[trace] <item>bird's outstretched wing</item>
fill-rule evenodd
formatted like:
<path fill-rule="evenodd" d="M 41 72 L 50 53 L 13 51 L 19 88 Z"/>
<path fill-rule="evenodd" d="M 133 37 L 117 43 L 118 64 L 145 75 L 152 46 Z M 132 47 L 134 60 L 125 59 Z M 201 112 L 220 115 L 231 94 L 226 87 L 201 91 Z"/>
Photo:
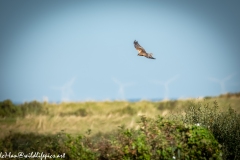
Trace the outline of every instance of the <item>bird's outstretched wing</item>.
<path fill-rule="evenodd" d="M 136 49 L 136 51 L 137 49 L 139 53 L 143 52 L 146 53 L 145 49 L 139 45 L 138 41 L 135 40 L 134 42 L 134 46 Z"/>

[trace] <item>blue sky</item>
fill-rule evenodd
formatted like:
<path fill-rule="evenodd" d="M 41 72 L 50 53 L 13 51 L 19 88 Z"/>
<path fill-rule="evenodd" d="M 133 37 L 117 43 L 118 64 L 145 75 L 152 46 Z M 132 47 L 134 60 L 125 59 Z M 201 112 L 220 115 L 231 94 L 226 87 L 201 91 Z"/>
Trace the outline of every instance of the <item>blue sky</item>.
<path fill-rule="evenodd" d="M 9 99 L 18 102 L 37 100 L 60 101 L 109 100 L 118 99 L 149 99 L 180 98 L 212 96 L 227 92 L 240 92 L 240 86 L 240 17 L 239 2 L 235 1 L 228 2 L 220 1 L 154 1 L 58 1 L 34 1 L 26 0 L 20 1 L 14 0 L 10 1 L 2 0 L 0 4 L 0 16 L 1 20 L 0 31 L 0 72 L 1 76 L 0 85 L 0 100 Z M 156 60 L 139 57 L 133 45 L 134 40 L 138 41 L 141 46 L 148 52 L 153 53 Z"/>

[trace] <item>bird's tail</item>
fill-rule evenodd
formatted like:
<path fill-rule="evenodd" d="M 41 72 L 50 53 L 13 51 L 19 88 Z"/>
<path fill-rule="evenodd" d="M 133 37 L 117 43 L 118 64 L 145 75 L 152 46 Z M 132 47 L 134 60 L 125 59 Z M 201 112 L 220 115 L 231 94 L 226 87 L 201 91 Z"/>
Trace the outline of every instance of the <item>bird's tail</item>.
<path fill-rule="evenodd" d="M 154 54 L 150 53 L 148 54 L 148 58 L 152 59 L 156 59 L 152 56 Z"/>

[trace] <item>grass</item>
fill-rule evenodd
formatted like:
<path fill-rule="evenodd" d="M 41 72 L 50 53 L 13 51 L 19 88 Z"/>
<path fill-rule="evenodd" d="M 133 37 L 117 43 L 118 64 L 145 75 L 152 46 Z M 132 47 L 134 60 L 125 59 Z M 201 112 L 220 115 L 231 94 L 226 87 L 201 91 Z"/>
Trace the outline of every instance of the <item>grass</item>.
<path fill-rule="evenodd" d="M 144 115 L 150 118 L 156 117 L 157 115 L 166 116 L 172 113 L 178 112 L 182 114 L 182 111 L 191 103 L 203 102 L 213 104 L 214 101 L 217 101 L 221 110 L 226 111 L 230 105 L 235 110 L 239 112 L 240 97 L 235 96 L 219 97 L 215 97 L 203 99 L 194 99 L 184 100 L 166 101 L 158 102 L 142 101 L 136 102 L 118 101 L 96 102 L 86 102 L 64 103 L 57 104 L 51 103 L 41 103 L 33 101 L 33 102 L 23 104 L 24 110 L 24 114 L 20 114 L 2 117 L 0 119 L 0 131 L 1 129 L 0 138 L 6 136 L 9 132 L 34 133 L 48 134 L 50 133 L 54 134 L 63 130 L 68 133 L 73 134 L 85 133 L 88 129 L 92 130 L 93 134 L 100 132 L 106 133 L 117 128 L 117 126 L 123 125 L 127 127 L 134 128 L 138 127 L 137 121 L 139 121 L 141 115 Z M 36 110 L 32 109 L 31 104 L 37 108 Z"/>
<path fill-rule="evenodd" d="M 30 113 L 23 117 L 18 115 L 15 119 L 15 123 L 9 123 L 10 118 L 8 117 L 1 118 L 1 124 L 0 129 L 5 131 L 1 133 L 1 136 L 7 135 L 9 131 L 26 133 L 29 132 L 39 133 L 43 134 L 56 133 L 62 130 L 68 133 L 74 134 L 83 133 L 88 129 L 92 129 L 93 133 L 102 132 L 109 132 L 114 129 L 116 129 L 118 125 L 126 125 L 127 127 L 131 127 L 136 126 L 136 120 L 139 119 L 139 115 L 143 114 L 154 117 L 156 115 L 162 113 L 155 108 L 153 103 L 149 102 L 130 103 L 128 102 L 86 102 L 82 103 L 80 102 L 78 103 L 70 103 L 52 104 L 46 103 L 42 104 L 43 110 L 45 114 Z"/>
<path fill-rule="evenodd" d="M 159 116 L 163 117 L 174 122 L 182 122 L 188 125 L 199 125 L 207 128 L 222 145 L 222 147 L 224 154 L 223 159 L 236 159 L 240 158 L 240 136 L 240 128 L 238 127 L 240 122 L 240 93 L 231 94 L 221 95 L 217 97 L 209 97 L 194 99 L 155 102 L 145 101 L 134 102 L 120 101 L 92 102 L 85 102 L 63 103 L 58 104 L 50 103 L 42 103 L 34 101 L 15 106 L 9 99 L 0 103 L 0 133 L 0 139 L 9 139 L 16 134 L 20 137 L 25 135 L 44 136 L 47 140 L 51 134 L 51 136 L 57 135 L 59 132 L 63 132 L 72 136 L 73 136 L 72 140 L 75 141 L 74 137 L 79 137 L 79 135 L 84 135 L 89 130 L 91 130 L 91 136 L 93 140 L 102 136 L 111 135 L 122 126 L 131 130 L 131 133 L 141 136 L 143 135 L 134 132 L 138 130 L 141 131 L 141 125 L 137 122 L 141 122 L 143 116 L 150 119 L 154 119 Z M 109 140 L 105 140 L 98 143 L 106 143 L 107 145 Z M 88 154 L 89 149 L 81 148 Z M 66 148 L 62 147 L 60 151 L 65 151 Z M 150 150 L 147 151 L 150 155 Z M 150 124 L 153 124 L 152 120 Z M 151 144 L 145 144 L 151 146 Z"/>

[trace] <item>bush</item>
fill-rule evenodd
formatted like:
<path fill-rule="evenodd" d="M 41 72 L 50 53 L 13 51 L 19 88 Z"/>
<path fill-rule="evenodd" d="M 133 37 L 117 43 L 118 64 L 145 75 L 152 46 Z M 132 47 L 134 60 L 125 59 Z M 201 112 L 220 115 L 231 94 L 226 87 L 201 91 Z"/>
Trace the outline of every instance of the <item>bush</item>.
<path fill-rule="evenodd" d="M 86 111 L 86 109 L 85 108 L 81 108 L 73 112 L 61 113 L 60 112 L 60 116 L 71 116 L 71 115 L 84 117 L 90 114 Z"/>
<path fill-rule="evenodd" d="M 97 153 L 92 149 L 92 145 L 93 145 L 89 138 L 85 136 L 81 135 L 77 136 L 77 138 L 75 138 L 69 135 L 67 135 L 67 141 L 65 142 L 67 149 L 68 154 L 70 159 L 79 160 L 93 160 L 97 159 Z"/>
<path fill-rule="evenodd" d="M 37 101 L 33 101 L 29 102 L 26 102 L 23 104 L 19 106 L 22 112 L 22 115 L 25 116 L 28 114 L 34 114 L 36 115 L 43 114 L 47 113 L 48 112 L 44 110 L 43 107 L 42 103 L 41 103 Z"/>
<path fill-rule="evenodd" d="M 222 145 L 223 154 L 223 158 L 225 159 L 229 159 L 233 160 L 240 159 L 240 114 L 239 114 L 230 107 L 227 112 L 220 112 L 218 104 L 215 100 L 211 106 L 209 103 L 190 103 L 186 110 L 185 111 L 185 115 L 182 120 L 187 124 L 193 124 L 191 125 L 197 124 L 202 126 L 206 128 L 210 131 L 211 131 L 214 136 L 218 142 Z"/>
<path fill-rule="evenodd" d="M 32 152 L 39 152 L 39 153 L 43 152 L 44 154 L 57 155 L 61 155 L 67 158 L 70 156 L 66 153 L 66 147 L 63 145 L 64 137 L 62 134 L 52 135 L 38 135 L 31 133 L 26 134 L 20 133 L 11 133 L 3 139 L 0 143 L 0 150 L 4 155 L 5 151 L 6 153 L 10 153 L 10 151 L 12 155 L 18 155 L 19 152 L 23 152 L 24 154 L 28 154 Z"/>
<path fill-rule="evenodd" d="M 160 111 L 167 109 L 173 110 L 177 105 L 177 101 L 175 100 L 170 100 L 172 101 L 160 102 L 157 108 L 159 109 L 157 110 L 162 110 Z"/>
<path fill-rule="evenodd" d="M 14 105 L 11 100 L 5 100 L 2 102 L 0 102 L 0 117 L 23 117 L 29 114 L 33 114 L 37 115 L 41 114 L 45 114 L 48 112 L 44 110 L 43 107 L 42 103 L 38 102 L 39 101 L 25 102 L 24 104 L 18 105 Z"/>
<path fill-rule="evenodd" d="M 137 112 L 134 108 L 130 106 L 127 106 L 125 107 L 120 110 L 117 111 L 121 114 L 119 115 L 122 115 L 126 114 L 133 115 L 137 113 Z"/>
<path fill-rule="evenodd" d="M 227 98 L 236 97 L 236 98 L 240 97 L 240 92 L 236 92 L 238 93 L 230 93 L 222 94 L 218 97 L 224 98 Z"/>
<path fill-rule="evenodd" d="M 189 125 L 187 126 L 182 123 L 165 120 L 161 117 L 156 120 L 150 119 L 143 116 L 140 123 L 140 129 L 136 130 L 130 129 L 125 129 L 122 125 L 119 130 L 107 136 L 108 138 L 103 137 L 97 139 L 93 137 L 84 136 L 80 136 L 76 139 L 73 139 L 70 135 L 67 145 L 68 146 L 70 155 L 75 159 L 98 159 L 102 160 L 119 159 L 161 159 L 165 160 L 172 159 L 221 159 L 221 154 L 220 147 L 218 143 L 213 136 L 208 130 L 203 127 Z"/>
<path fill-rule="evenodd" d="M 19 114 L 20 110 L 20 109 L 15 106 L 12 102 L 12 101 L 8 99 L 9 100 L 5 100 L 2 102 L 0 102 L 0 117 L 13 117 L 18 114 Z"/>
<path fill-rule="evenodd" d="M 212 123 L 214 124 L 210 126 L 210 129 L 219 143 L 221 143 L 223 146 L 224 155 L 225 159 L 233 159 L 235 160 L 240 159 L 240 114 L 237 114 L 232 108 L 228 108 L 230 109 L 226 112 L 220 114 L 216 122 Z"/>
<path fill-rule="evenodd" d="M 126 128 L 122 126 L 117 130 L 109 134 L 100 136 L 98 135 L 94 136 L 90 136 L 90 129 L 86 135 L 80 135 L 76 138 L 66 134 L 48 135 L 23 134 L 17 133 L 11 134 L 3 139 L 0 144 L 0 150 L 4 152 L 9 152 L 16 153 L 20 151 L 26 153 L 30 153 L 34 151 L 39 152 L 43 152 L 46 154 L 61 154 L 65 153 L 65 158 L 69 159 L 90 160 L 133 159 L 145 160 L 156 159 L 166 160 L 173 159 L 221 159 L 221 151 L 218 143 L 210 132 L 203 127 L 194 125 L 186 125 L 180 122 L 167 120 L 159 116 L 156 120 L 142 116 L 139 125 L 139 129 L 135 130 Z"/>

